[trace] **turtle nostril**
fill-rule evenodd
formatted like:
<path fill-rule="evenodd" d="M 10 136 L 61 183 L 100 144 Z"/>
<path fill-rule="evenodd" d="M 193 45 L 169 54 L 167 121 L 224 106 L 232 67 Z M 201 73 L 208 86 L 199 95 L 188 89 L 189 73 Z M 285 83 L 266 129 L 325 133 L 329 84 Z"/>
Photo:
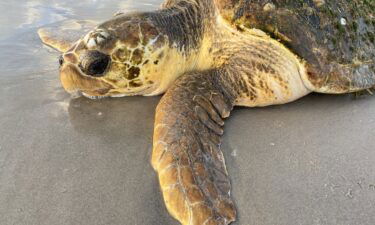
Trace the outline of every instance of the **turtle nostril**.
<path fill-rule="evenodd" d="M 60 67 L 63 65 L 64 61 L 64 59 L 62 55 L 59 57 L 59 63 Z"/>
<path fill-rule="evenodd" d="M 98 77 L 102 76 L 103 74 L 106 70 L 109 64 L 110 60 L 110 56 L 109 56 L 98 51 L 89 51 L 84 55 L 82 56 L 81 61 L 80 68 L 81 66 L 82 71 L 88 75 Z"/>

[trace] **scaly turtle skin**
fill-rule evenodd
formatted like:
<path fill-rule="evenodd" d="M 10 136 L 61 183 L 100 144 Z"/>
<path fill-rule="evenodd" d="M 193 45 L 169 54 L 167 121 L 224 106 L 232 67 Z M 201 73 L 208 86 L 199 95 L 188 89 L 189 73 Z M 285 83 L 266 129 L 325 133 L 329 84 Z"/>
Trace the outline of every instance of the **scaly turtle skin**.
<path fill-rule="evenodd" d="M 165 93 L 156 110 L 153 150 L 151 162 L 158 175 L 165 203 L 170 214 L 184 225 L 228 224 L 235 220 L 236 212 L 230 193 L 230 183 L 220 147 L 224 121 L 235 105 L 252 107 L 288 103 L 313 92 L 344 93 L 375 87 L 374 64 L 374 7 L 371 1 L 358 1 L 340 0 L 333 2 L 321 0 L 307 1 L 273 0 L 166 0 L 159 11 L 144 13 L 118 14 L 112 19 L 99 25 L 68 48 L 73 32 L 89 27 L 88 23 L 75 23 L 72 29 L 63 26 L 62 30 L 55 27 L 42 29 L 38 32 L 45 43 L 64 52 L 60 60 L 60 76 L 63 87 L 70 93 L 79 92 L 90 98 L 105 96 L 154 95 Z"/>

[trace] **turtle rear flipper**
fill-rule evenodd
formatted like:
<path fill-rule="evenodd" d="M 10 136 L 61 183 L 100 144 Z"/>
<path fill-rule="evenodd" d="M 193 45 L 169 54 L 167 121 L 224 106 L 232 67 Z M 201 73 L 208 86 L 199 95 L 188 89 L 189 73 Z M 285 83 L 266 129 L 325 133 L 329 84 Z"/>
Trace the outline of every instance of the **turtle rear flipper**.
<path fill-rule="evenodd" d="M 370 61 L 368 62 L 346 65 L 336 64 L 330 65 L 332 66 L 325 70 L 328 71 L 325 75 L 320 74 L 319 70 L 315 70 L 312 66 L 307 68 L 307 73 L 302 75 L 302 78 L 305 84 L 310 90 L 321 93 L 332 94 L 341 94 L 346 93 L 359 92 L 364 90 L 371 89 L 375 87 L 375 61 Z"/>
<path fill-rule="evenodd" d="M 55 23 L 39 29 L 38 34 L 44 44 L 54 48 L 59 51 L 64 52 L 68 50 L 74 43 L 84 35 L 94 28 L 97 24 L 96 22 L 87 20 L 66 20 L 66 21 Z"/>
<path fill-rule="evenodd" d="M 207 224 L 228 224 L 236 219 L 236 211 L 230 195 L 230 184 L 223 155 L 220 149 L 223 122 L 221 118 L 228 117 L 234 103 L 233 97 L 225 89 L 227 83 L 220 78 L 218 70 L 184 75 L 176 81 L 163 97 L 157 108 L 154 135 L 152 162 L 153 167 L 157 171 L 166 206 L 171 215 L 184 225 Z"/>

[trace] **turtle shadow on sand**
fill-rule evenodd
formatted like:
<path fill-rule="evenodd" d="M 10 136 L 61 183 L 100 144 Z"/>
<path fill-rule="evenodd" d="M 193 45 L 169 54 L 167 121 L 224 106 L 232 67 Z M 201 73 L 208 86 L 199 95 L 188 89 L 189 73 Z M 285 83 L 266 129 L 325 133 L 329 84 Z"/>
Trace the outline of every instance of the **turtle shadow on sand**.
<path fill-rule="evenodd" d="M 133 135 L 137 135 L 147 130 L 149 134 L 149 138 L 151 138 L 154 119 L 154 114 L 155 108 L 160 98 L 159 97 L 149 98 L 138 97 L 126 98 L 107 98 L 94 101 L 83 97 L 72 98 L 69 103 L 68 111 L 71 124 L 77 132 L 101 137 L 110 137 L 115 139 L 124 138 L 131 139 L 131 136 L 127 136 L 128 134 Z"/>
<path fill-rule="evenodd" d="M 73 98 L 69 101 L 68 111 L 70 123 L 75 131 L 84 138 L 90 140 L 99 145 L 103 142 L 107 149 L 92 149 L 90 155 L 105 154 L 111 157 L 125 158 L 130 161 L 124 161 L 121 165 L 110 167 L 118 169 L 115 176 L 119 178 L 122 185 L 119 190 L 125 190 L 126 194 L 119 192 L 118 199 L 122 200 L 117 210 L 136 214 L 131 218 L 134 224 L 166 224 L 174 225 L 175 221 L 167 215 L 167 211 L 163 203 L 161 194 L 154 194 L 159 192 L 158 181 L 149 162 L 151 157 L 152 143 L 152 135 L 155 109 L 160 97 L 142 98 L 144 97 L 120 98 L 107 98 L 94 101 L 83 97 Z M 99 163 L 94 161 L 93 162 L 91 157 L 86 157 L 83 163 Z M 118 219 L 128 214 L 124 213 Z M 143 214 L 147 211 L 147 217 Z M 130 208 L 124 209 L 125 205 Z M 154 218 L 158 218 L 156 223 Z M 108 206 L 112 207 L 112 203 Z"/>

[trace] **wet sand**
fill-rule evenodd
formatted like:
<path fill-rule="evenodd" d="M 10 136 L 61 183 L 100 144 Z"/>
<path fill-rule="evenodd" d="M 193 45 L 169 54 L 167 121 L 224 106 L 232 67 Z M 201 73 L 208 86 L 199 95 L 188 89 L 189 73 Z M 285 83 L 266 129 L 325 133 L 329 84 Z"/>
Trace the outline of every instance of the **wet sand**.
<path fill-rule="evenodd" d="M 16 3 L 0 3 L 0 70 L 0 199 L 0 224 L 31 225 L 118 225 L 122 224 L 157 225 L 177 225 L 178 223 L 169 216 L 162 201 L 157 179 L 149 163 L 151 154 L 154 111 L 160 97 L 135 97 L 115 99 L 91 100 L 83 98 L 73 99 L 62 89 L 58 79 L 57 61 L 58 53 L 41 45 L 36 33 L 37 27 L 64 19 L 88 19 L 103 20 L 121 8 L 149 10 L 158 7 L 156 1 L 122 1 L 122 5 L 113 1 L 83 1 L 79 4 L 69 1 L 20 1 Z M 330 96 L 313 94 L 291 104 L 253 109 L 237 108 L 226 122 L 223 150 L 233 186 L 232 192 L 238 209 L 238 221 L 233 224 L 280 225 L 374 225 L 375 218 L 375 97 Z"/>

